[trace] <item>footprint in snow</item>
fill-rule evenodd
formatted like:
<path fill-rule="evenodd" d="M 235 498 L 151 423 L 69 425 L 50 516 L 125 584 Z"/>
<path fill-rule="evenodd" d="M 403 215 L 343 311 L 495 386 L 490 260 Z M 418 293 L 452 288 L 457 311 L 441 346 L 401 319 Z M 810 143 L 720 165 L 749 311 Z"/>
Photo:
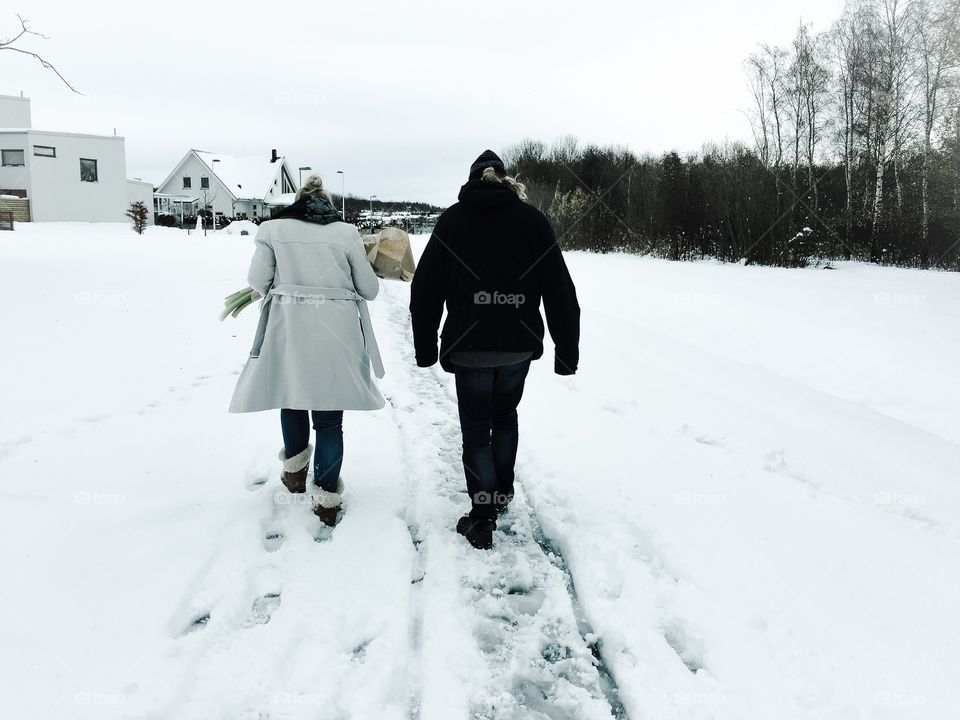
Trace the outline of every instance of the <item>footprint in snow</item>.
<path fill-rule="evenodd" d="M 792 469 L 788 464 L 785 457 L 785 450 L 779 449 L 777 450 L 768 452 L 764 457 L 762 468 L 765 471 L 780 474 L 815 490 L 821 490 L 821 486 L 812 481 L 800 473 Z"/>
<path fill-rule="evenodd" d="M 715 437 L 705 433 L 695 432 L 689 425 L 685 424 L 679 429 L 681 433 L 695 442 L 699 444 L 711 447 L 723 447 L 727 444 L 723 437 Z"/>
<path fill-rule="evenodd" d="M 274 612 L 281 603 L 281 594 L 278 592 L 271 592 L 263 595 L 255 599 L 252 604 L 251 613 L 245 624 L 246 627 L 251 627 L 268 623 Z"/>
<path fill-rule="evenodd" d="M 182 627 L 173 635 L 177 638 L 181 638 L 201 630 L 207 626 L 211 619 L 211 611 L 204 611 L 195 615 Z"/>
<path fill-rule="evenodd" d="M 269 479 L 268 475 L 260 473 L 249 476 L 245 484 L 246 489 L 251 492 L 259 490 L 266 485 Z"/>
<path fill-rule="evenodd" d="M 678 620 L 674 620 L 667 623 L 663 629 L 664 639 L 690 672 L 696 674 L 703 666 L 704 648 L 702 639 L 693 635 L 683 623 Z"/>

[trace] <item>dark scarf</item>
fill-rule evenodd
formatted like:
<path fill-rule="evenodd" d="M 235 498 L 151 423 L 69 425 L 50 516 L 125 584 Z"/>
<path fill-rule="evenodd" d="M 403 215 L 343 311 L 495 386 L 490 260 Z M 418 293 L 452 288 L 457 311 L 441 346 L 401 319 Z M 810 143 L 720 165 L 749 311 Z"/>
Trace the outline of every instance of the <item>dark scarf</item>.
<path fill-rule="evenodd" d="M 327 224 L 342 221 L 340 214 L 326 198 L 318 196 L 306 196 L 299 199 L 275 215 L 273 219 L 290 218 L 320 224 Z"/>

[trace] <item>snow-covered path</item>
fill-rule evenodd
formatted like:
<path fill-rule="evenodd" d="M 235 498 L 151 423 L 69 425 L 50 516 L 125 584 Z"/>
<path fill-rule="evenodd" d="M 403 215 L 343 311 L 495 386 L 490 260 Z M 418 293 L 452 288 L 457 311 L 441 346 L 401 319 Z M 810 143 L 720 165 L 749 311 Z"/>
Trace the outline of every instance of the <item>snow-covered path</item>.
<path fill-rule="evenodd" d="M 459 439 L 451 377 L 413 367 L 405 285 L 387 282 L 372 310 L 388 373 L 382 384 L 388 408 L 346 417 L 346 514 L 331 533 L 278 485 L 278 419 L 271 413 L 230 417 L 224 411 L 256 321 L 251 313 L 218 325 L 219 300 L 240 284 L 250 253 L 245 237 L 190 238 L 157 228 L 139 240 L 121 226 L 25 225 L 0 237 L 0 278 L 11 299 L 0 311 L 11 344 L 0 367 L 5 410 L 0 419 L 0 673 L 7 688 L 2 715 L 21 718 L 757 718 L 946 718 L 959 704 L 960 643 L 954 611 L 960 601 L 960 378 L 953 368 L 960 351 L 960 277 L 844 264 L 836 271 L 783 271 L 574 254 L 569 261 L 584 304 L 583 372 L 571 379 L 552 376 L 549 362 L 535 364 L 521 410 L 520 492 L 487 554 L 474 551 L 451 530 L 467 503 L 459 461 Z"/>

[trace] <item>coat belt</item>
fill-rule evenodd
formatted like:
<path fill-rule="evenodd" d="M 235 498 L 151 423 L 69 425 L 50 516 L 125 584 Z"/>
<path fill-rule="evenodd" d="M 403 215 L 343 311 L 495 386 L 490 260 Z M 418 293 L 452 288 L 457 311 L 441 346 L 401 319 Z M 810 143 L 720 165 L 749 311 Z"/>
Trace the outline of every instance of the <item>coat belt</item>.
<path fill-rule="evenodd" d="M 251 356 L 258 357 L 265 333 L 270 304 L 273 297 L 288 298 L 296 298 L 295 302 L 306 304 L 322 304 L 329 301 L 352 301 L 356 303 L 364 342 L 364 349 L 368 353 L 376 378 L 384 378 L 385 371 L 376 339 L 366 300 L 353 290 L 341 288 L 327 288 L 285 284 L 280 284 L 270 289 L 261 310 L 260 324 Z"/>

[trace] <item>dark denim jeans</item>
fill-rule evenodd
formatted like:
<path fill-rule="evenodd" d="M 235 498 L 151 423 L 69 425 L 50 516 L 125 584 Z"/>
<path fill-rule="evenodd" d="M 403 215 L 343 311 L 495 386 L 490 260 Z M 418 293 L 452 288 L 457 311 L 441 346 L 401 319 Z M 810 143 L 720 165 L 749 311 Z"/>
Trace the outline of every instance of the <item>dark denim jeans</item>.
<path fill-rule="evenodd" d="M 495 518 L 497 505 L 506 502 L 513 495 L 516 459 L 519 439 L 517 407 L 522 397 L 525 381 L 530 364 L 528 360 L 514 365 L 486 368 L 469 368 L 455 365 L 456 385 L 463 445 L 463 462 L 468 492 L 472 502 L 471 516 L 478 518 Z"/>
<path fill-rule="evenodd" d="M 336 492 L 343 456 L 343 442 L 342 427 L 343 411 L 312 411 L 313 426 L 316 432 L 316 440 L 314 456 L 314 482 L 323 489 L 330 492 Z M 292 457 L 306 449 L 309 443 L 310 433 L 310 418 L 307 410 L 282 409 L 280 416 L 286 456 Z"/>

